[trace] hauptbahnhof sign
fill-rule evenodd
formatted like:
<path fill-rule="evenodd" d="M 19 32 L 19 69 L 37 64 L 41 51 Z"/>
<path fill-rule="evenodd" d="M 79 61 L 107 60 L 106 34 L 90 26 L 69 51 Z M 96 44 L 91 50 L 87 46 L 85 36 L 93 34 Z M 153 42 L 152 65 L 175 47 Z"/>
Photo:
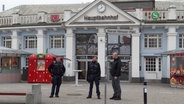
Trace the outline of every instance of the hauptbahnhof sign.
<path fill-rule="evenodd" d="M 84 16 L 84 20 L 118 20 L 118 15 L 113 15 L 105 16 L 107 15 L 103 16 Z"/>

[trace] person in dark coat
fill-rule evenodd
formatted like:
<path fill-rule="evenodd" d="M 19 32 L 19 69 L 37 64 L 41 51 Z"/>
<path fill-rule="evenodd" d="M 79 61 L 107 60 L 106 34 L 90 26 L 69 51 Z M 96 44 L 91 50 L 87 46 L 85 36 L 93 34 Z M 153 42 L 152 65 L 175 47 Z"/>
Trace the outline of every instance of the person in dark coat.
<path fill-rule="evenodd" d="M 63 60 L 62 62 L 61 57 L 56 57 L 56 59 L 49 65 L 48 70 L 50 73 L 52 77 L 52 84 L 51 93 L 49 97 L 52 98 L 54 95 L 55 93 L 55 97 L 59 97 L 58 93 L 59 95 L 60 86 L 62 82 L 62 76 L 64 75 L 65 71 L 65 66 L 63 64 Z"/>
<path fill-rule="evenodd" d="M 93 84 L 95 81 L 96 88 L 97 98 L 100 99 L 100 92 L 99 87 L 101 76 L 101 72 L 100 65 L 97 61 L 97 57 L 95 56 L 93 56 L 92 60 L 93 61 L 88 64 L 87 76 L 87 80 L 89 83 L 90 84 L 89 89 L 89 93 L 87 97 L 87 99 L 92 98 L 92 94 Z"/>
<path fill-rule="evenodd" d="M 110 71 L 110 73 L 112 77 L 112 85 L 114 93 L 112 97 L 109 99 L 114 100 L 121 100 L 121 91 L 120 82 L 121 68 L 121 60 L 116 52 L 112 54 L 112 57 L 114 60 L 112 63 Z"/>

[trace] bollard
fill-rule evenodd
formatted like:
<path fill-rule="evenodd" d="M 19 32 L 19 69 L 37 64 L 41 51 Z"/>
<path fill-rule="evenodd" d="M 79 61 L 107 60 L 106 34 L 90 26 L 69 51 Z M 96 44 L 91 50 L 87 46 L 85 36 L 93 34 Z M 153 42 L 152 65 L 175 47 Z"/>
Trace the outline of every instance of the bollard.
<path fill-rule="evenodd" d="M 143 90 L 144 96 L 144 104 L 147 104 L 147 82 L 144 82 L 144 86 Z"/>
<path fill-rule="evenodd" d="M 27 93 L 26 96 L 26 103 L 24 104 L 35 104 L 34 96 L 35 95 L 31 93 Z"/>
<path fill-rule="evenodd" d="M 34 104 L 41 104 L 41 99 L 42 95 L 41 90 L 41 85 L 39 84 L 34 84 L 36 85 L 32 85 L 32 92 L 34 96 Z"/>

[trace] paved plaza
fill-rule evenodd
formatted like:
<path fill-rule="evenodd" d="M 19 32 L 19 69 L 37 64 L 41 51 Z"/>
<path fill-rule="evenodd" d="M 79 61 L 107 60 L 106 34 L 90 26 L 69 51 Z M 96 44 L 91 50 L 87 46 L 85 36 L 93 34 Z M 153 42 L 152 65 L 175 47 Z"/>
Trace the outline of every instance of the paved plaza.
<path fill-rule="evenodd" d="M 86 99 L 86 97 L 88 93 L 88 88 L 89 86 L 87 82 L 79 82 L 80 86 L 76 86 L 75 87 L 74 82 L 63 82 L 63 83 L 60 90 L 60 97 L 58 98 L 49 98 L 50 91 L 51 87 L 51 84 L 41 84 L 42 94 L 42 104 L 105 104 L 104 95 L 104 91 L 105 85 L 102 81 L 100 87 L 101 91 L 101 99 L 97 99 L 96 93 L 95 90 L 95 86 L 94 86 L 92 99 Z M 147 90 L 148 88 L 148 104 L 183 104 L 184 93 L 184 89 L 180 88 L 171 88 L 169 84 L 152 83 L 148 83 Z M 141 83 L 135 83 L 121 82 L 122 94 L 122 100 L 119 101 L 109 100 L 113 93 L 111 83 L 107 83 L 107 100 L 106 104 L 144 104 L 143 101 L 143 84 Z M 0 92 L 31 92 L 32 87 L 33 83 L 4 83 L 0 84 Z M 4 96 L 0 95 L 0 104 L 25 104 L 25 96 Z"/>

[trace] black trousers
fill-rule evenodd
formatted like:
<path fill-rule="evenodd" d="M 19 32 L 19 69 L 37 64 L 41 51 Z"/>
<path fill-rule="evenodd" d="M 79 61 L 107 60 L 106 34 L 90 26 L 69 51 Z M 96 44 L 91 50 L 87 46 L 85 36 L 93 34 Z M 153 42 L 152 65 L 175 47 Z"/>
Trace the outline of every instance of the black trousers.
<path fill-rule="evenodd" d="M 92 95 L 93 85 L 95 81 L 96 88 L 96 92 L 97 96 L 100 96 L 99 83 L 100 85 L 99 77 L 92 77 L 91 81 L 88 83 L 90 83 L 89 90 L 89 95 L 87 96 L 91 97 Z"/>
<path fill-rule="evenodd" d="M 113 76 L 112 79 L 112 85 L 114 93 L 113 96 L 116 97 L 120 97 L 121 99 L 121 92 L 120 81 L 119 77 L 116 79 L 115 80 Z"/>
<path fill-rule="evenodd" d="M 58 96 L 60 88 L 60 86 L 62 82 L 62 78 L 59 76 L 53 76 L 52 79 L 52 83 L 51 96 L 53 96 L 55 92 L 55 96 Z"/>

